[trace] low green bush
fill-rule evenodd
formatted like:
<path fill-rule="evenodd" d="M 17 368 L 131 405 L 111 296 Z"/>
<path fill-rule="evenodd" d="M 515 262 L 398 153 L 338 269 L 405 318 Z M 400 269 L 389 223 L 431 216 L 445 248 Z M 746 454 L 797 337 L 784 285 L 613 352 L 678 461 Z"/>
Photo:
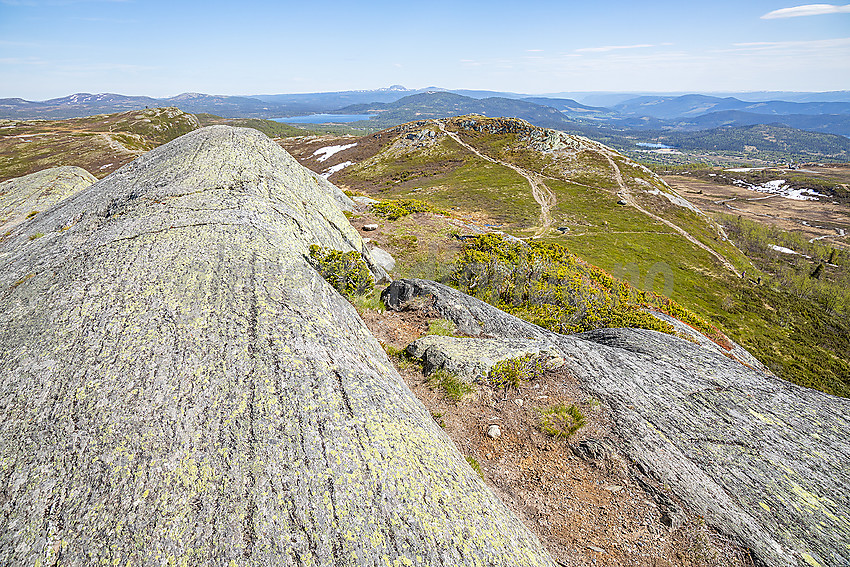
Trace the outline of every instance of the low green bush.
<path fill-rule="evenodd" d="M 364 294 L 366 290 L 371 289 L 374 284 L 374 280 L 366 263 L 360 254 L 354 251 L 346 252 L 326 248 L 316 245 L 311 245 L 309 252 L 310 260 L 315 269 L 341 294 L 351 300 L 356 296 Z"/>
<path fill-rule="evenodd" d="M 498 235 L 490 234 L 467 238 L 450 280 L 461 290 L 528 321 L 557 332 L 568 334 L 602 328 L 625 327 L 650 329 L 673 335 L 674 327 L 646 312 L 652 309 L 674 317 L 695 328 L 725 348 L 732 347 L 725 336 L 710 322 L 673 301 L 656 293 L 640 290 L 600 269 L 585 262 L 556 243 L 509 241 Z"/>
<path fill-rule="evenodd" d="M 456 336 L 457 328 L 453 322 L 443 318 L 430 320 L 429 323 L 429 327 L 426 335 Z"/>
<path fill-rule="evenodd" d="M 532 355 L 525 356 L 506 360 L 497 363 L 493 366 L 488 374 L 488 380 L 496 386 L 507 390 L 512 388 L 516 389 L 525 381 L 533 380 L 542 376 L 545 370 L 542 358 Z"/>
<path fill-rule="evenodd" d="M 438 389 L 442 390 L 446 397 L 455 402 L 461 401 L 464 396 L 472 392 L 474 388 L 461 380 L 455 375 L 443 369 L 438 369 L 431 374 L 428 379 L 428 384 L 434 389 Z"/>
<path fill-rule="evenodd" d="M 445 214 L 445 211 L 440 210 L 425 202 L 413 199 L 404 199 L 402 200 L 387 200 L 381 201 L 372 205 L 373 212 L 378 216 L 391 220 L 397 220 L 412 213 L 425 212 L 430 212 L 440 214 Z"/>
<path fill-rule="evenodd" d="M 551 436 L 565 439 L 571 436 L 586 424 L 586 419 L 579 409 L 574 405 L 566 406 L 563 404 L 559 404 L 540 409 L 540 427 L 542 431 Z"/>

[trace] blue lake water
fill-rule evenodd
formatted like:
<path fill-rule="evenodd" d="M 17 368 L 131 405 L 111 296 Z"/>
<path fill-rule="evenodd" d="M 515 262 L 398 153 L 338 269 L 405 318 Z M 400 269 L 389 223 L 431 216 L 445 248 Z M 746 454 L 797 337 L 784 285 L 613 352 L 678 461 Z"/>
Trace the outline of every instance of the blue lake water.
<path fill-rule="evenodd" d="M 673 147 L 668 145 L 657 143 L 637 143 L 636 145 L 638 146 L 651 148 L 662 149 L 670 149 Z"/>
<path fill-rule="evenodd" d="M 371 114 L 326 114 L 314 114 L 305 116 L 301 116 L 280 118 L 273 118 L 274 121 L 286 123 L 307 124 L 338 123 L 346 123 L 364 120 L 368 120 L 376 116 Z"/>

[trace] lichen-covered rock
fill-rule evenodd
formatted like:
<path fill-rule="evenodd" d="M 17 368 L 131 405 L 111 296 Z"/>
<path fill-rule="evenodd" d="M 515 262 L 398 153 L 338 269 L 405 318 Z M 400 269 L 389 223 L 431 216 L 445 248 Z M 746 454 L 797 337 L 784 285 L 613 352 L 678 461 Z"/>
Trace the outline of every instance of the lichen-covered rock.
<path fill-rule="evenodd" d="M 44 211 L 65 198 L 95 183 L 97 180 L 92 174 L 81 168 L 73 166 L 64 166 L 43 170 L 24 176 L 0 182 L 0 236 L 26 220 Z"/>
<path fill-rule="evenodd" d="M 308 169 L 307 171 L 316 181 L 320 189 L 331 195 L 338 207 L 344 211 L 355 211 L 355 202 L 350 198 L 341 190 L 330 182 L 323 176 Z"/>
<path fill-rule="evenodd" d="M 731 346 L 730 350 L 725 349 L 692 327 L 675 318 L 663 313 L 651 309 L 647 311 L 655 317 L 672 325 L 676 334 L 680 336 L 687 337 L 691 341 L 703 347 L 717 352 L 725 356 L 729 356 L 739 361 L 752 368 L 772 375 L 773 373 L 760 361 L 748 351 L 736 342 L 727 338 Z"/>
<path fill-rule="evenodd" d="M 395 281 L 381 292 L 381 298 L 390 310 L 404 310 L 413 298 L 422 297 L 429 298 L 441 316 L 455 323 L 458 332 L 465 335 L 522 338 L 547 338 L 551 333 L 535 325 L 499 310 L 481 301 L 470 301 L 470 297 L 463 293 L 440 283 L 421 279 L 404 279 Z"/>
<path fill-rule="evenodd" d="M 0 250 L 0 565 L 325 565 L 553 565 L 537 540 L 486 487 L 402 381 L 353 308 L 311 268 L 305 256 L 310 244 L 363 252 L 363 243 L 325 190 L 285 152 L 257 131 L 219 126 L 197 130 L 152 151 L 103 180 L 17 227 Z"/>
<path fill-rule="evenodd" d="M 406 351 L 413 358 L 421 361 L 426 375 L 437 369 L 443 369 L 456 375 L 468 383 L 486 377 L 494 365 L 501 361 L 518 358 L 529 355 L 551 358 L 551 353 L 547 353 L 547 344 L 524 339 L 494 339 L 460 338 L 437 335 L 428 335 L 418 339 L 406 347 Z"/>
<path fill-rule="evenodd" d="M 746 366 L 716 351 L 670 335 L 642 329 L 603 329 L 572 336 L 559 335 L 516 319 L 485 303 L 440 284 L 418 280 L 396 280 L 381 297 L 400 308 L 415 295 L 428 295 L 433 307 L 467 333 L 491 337 L 485 349 L 492 356 L 499 351 L 499 338 L 504 339 L 502 353 L 514 352 L 525 340 L 528 348 L 560 352 L 568 370 L 589 394 L 607 405 L 619 446 L 632 461 L 667 486 L 695 513 L 751 550 L 761 561 L 770 566 L 850 565 L 850 400 L 803 388 Z M 444 359 L 443 365 L 464 365 L 470 339 L 446 337 L 429 345 L 429 356 Z"/>

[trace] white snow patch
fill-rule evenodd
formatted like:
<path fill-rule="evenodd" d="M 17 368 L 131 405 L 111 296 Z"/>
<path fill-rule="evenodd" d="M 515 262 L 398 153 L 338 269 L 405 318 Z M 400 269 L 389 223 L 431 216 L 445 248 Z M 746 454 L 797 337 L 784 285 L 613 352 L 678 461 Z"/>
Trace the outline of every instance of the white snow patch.
<path fill-rule="evenodd" d="M 110 164 L 106 164 L 100 167 L 99 169 L 102 170 L 106 169 L 112 166 L 114 164 L 112 163 L 108 163 Z"/>
<path fill-rule="evenodd" d="M 785 184 L 785 180 L 777 180 L 769 181 L 759 185 L 751 184 L 743 180 L 735 179 L 732 184 L 758 192 L 775 194 L 784 198 L 795 200 L 819 200 L 819 197 L 827 197 L 825 195 L 809 189 L 796 189 Z"/>
<path fill-rule="evenodd" d="M 357 143 L 350 144 L 344 145 L 339 145 L 329 146 L 317 149 L 312 155 L 313 156 L 321 155 L 320 156 L 317 161 L 322 162 L 326 160 L 335 154 L 339 152 L 353 147 L 357 145 Z"/>
<path fill-rule="evenodd" d="M 799 253 L 786 247 L 771 244 L 769 247 L 774 250 L 781 253 L 799 255 Z"/>
<path fill-rule="evenodd" d="M 347 161 L 333 166 L 327 169 L 319 175 L 327 179 L 332 175 L 337 172 L 353 164 L 351 161 Z"/>
<path fill-rule="evenodd" d="M 845 229 L 841 228 L 837 228 L 836 230 L 841 237 L 845 236 L 846 234 L 846 233 Z"/>

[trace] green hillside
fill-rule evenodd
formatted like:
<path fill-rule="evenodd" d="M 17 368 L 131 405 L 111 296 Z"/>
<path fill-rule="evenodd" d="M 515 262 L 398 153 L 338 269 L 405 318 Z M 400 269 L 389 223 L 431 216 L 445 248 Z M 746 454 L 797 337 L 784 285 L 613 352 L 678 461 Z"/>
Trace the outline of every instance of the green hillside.
<path fill-rule="evenodd" d="M 591 264 L 643 291 L 660 293 L 709 320 L 731 338 L 746 347 L 778 376 L 838 395 L 850 396 L 850 345 L 838 337 L 850 335 L 847 313 L 836 303 L 823 302 L 821 295 L 796 293 L 757 259 L 743 253 L 715 220 L 694 209 L 651 171 L 593 140 L 537 128 L 519 120 L 467 116 L 438 121 L 417 121 L 359 139 L 356 162 L 331 178 L 337 185 L 382 199 L 420 199 L 446 211 L 460 221 L 543 243 L 556 244 Z M 452 267 L 430 267 L 428 258 L 443 263 L 457 261 L 450 243 L 438 245 L 411 221 L 381 219 L 386 231 L 400 231 L 390 247 L 396 254 L 417 257 L 416 261 L 401 261 L 405 275 L 448 277 Z M 336 161 L 351 160 L 353 156 L 340 152 Z"/>

